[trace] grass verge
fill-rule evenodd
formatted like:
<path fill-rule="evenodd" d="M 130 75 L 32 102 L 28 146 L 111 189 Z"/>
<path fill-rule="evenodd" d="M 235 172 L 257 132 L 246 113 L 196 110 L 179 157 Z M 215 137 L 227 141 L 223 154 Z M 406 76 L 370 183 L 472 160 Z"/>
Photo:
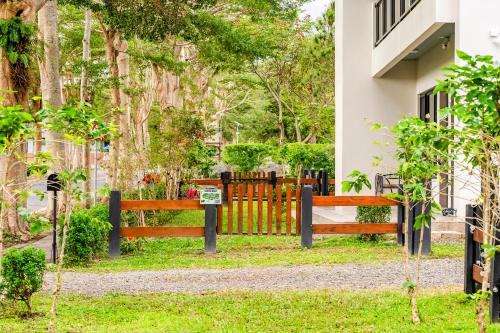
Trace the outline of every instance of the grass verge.
<path fill-rule="evenodd" d="M 204 295 L 168 294 L 126 295 L 111 294 L 103 297 L 90 297 L 75 295 L 65 295 L 61 297 L 58 309 L 58 331 L 63 332 L 305 332 L 476 332 L 474 320 L 474 305 L 459 292 L 424 290 L 419 299 L 422 321 L 420 325 L 411 324 L 409 303 L 403 292 L 371 291 L 341 292 L 325 291 L 303 292 L 247 292 L 213 293 Z M 0 315 L 0 332 L 46 332 L 48 323 L 49 295 L 38 295 L 35 299 L 35 309 L 43 313 L 31 319 L 21 321 L 13 310 L 5 307 Z M 491 325 L 488 332 L 500 332 L 500 326 Z"/>
<path fill-rule="evenodd" d="M 366 242 L 358 240 L 357 236 L 347 237 L 327 237 L 315 239 L 311 250 L 300 249 L 300 237 L 281 236 L 217 236 L 217 255 L 205 255 L 204 250 L 204 240 L 200 238 L 174 238 L 149 240 L 145 242 L 144 250 L 115 259 L 102 259 L 86 267 L 75 267 L 68 270 L 98 272 L 144 270 L 156 270 L 178 268 L 226 268 L 307 265 L 329 265 L 351 263 L 379 263 L 384 261 L 401 259 L 401 248 L 392 241 Z M 463 258 L 463 245 L 432 244 L 432 255 L 425 258 Z"/>

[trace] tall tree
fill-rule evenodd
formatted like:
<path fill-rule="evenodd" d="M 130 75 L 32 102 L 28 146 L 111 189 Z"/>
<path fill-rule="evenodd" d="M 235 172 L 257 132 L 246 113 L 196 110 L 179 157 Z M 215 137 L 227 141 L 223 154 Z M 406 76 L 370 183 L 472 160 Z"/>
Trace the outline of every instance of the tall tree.
<path fill-rule="evenodd" d="M 8 1 L 0 2 L 0 23 L 6 37 L 1 39 L 0 50 L 0 95 L 3 99 L 4 105 L 9 106 L 21 105 L 25 111 L 29 111 L 29 98 L 31 54 L 33 50 L 33 39 L 35 32 L 33 25 L 36 12 L 36 3 L 32 1 Z M 20 235 L 23 240 L 28 237 L 28 228 L 19 215 L 17 211 L 19 196 L 16 192 L 25 186 L 27 178 L 27 171 L 25 163 L 20 157 L 26 154 L 26 144 L 21 144 L 14 152 L 3 158 L 1 168 L 6 175 L 6 179 L 11 184 L 8 189 L 3 191 L 3 201 L 7 207 L 3 212 L 2 223 L 12 234 Z"/>

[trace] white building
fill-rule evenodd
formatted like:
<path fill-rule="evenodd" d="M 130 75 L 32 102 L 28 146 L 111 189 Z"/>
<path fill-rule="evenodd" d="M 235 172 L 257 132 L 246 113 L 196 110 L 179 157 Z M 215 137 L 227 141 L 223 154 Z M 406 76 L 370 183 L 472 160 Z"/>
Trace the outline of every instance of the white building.
<path fill-rule="evenodd" d="M 336 0 L 336 165 L 337 193 L 341 193 L 341 183 L 352 170 L 358 169 L 373 176 L 376 172 L 393 173 L 390 148 L 372 144 L 373 141 L 388 141 L 378 133 L 370 131 L 369 121 L 378 122 L 390 126 L 407 114 L 435 117 L 437 109 L 449 102 L 447 96 L 434 96 L 430 93 L 436 84 L 436 80 L 443 78 L 442 67 L 456 61 L 456 49 L 472 54 L 491 54 L 500 60 L 500 0 Z M 464 216 L 465 202 L 476 194 L 465 192 L 456 180 L 443 187 L 440 201 L 443 206 L 457 208 L 460 216 Z M 383 167 L 372 167 L 373 156 L 384 155 Z"/>

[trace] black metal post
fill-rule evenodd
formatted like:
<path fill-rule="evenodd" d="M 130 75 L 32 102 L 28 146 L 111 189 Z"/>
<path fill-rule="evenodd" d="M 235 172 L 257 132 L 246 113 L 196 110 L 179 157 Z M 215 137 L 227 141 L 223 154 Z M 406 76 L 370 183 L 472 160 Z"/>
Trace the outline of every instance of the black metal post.
<path fill-rule="evenodd" d="M 321 195 L 323 196 L 327 196 L 329 195 L 328 184 L 328 175 L 327 171 L 322 171 L 321 178 Z"/>
<path fill-rule="evenodd" d="M 53 191 L 53 230 L 52 251 L 52 263 L 56 264 L 57 258 L 57 191 Z"/>
<path fill-rule="evenodd" d="M 217 205 L 205 205 L 205 254 L 212 254 L 216 253 L 216 237 L 217 215 Z"/>
<path fill-rule="evenodd" d="M 423 233 L 422 248 L 421 255 L 430 255 L 431 249 L 431 221 L 428 221 L 428 228 L 423 223 L 418 230 L 415 227 L 416 219 L 422 212 L 422 203 L 410 203 L 411 206 L 410 213 L 409 223 L 411 228 L 409 234 L 409 238 L 407 242 L 408 249 L 408 253 L 412 255 L 417 255 L 419 247 L 421 230 L 420 228 L 424 228 Z M 425 212 L 427 215 L 430 211 L 430 206 L 427 206 Z"/>
<path fill-rule="evenodd" d="M 273 188 L 276 188 L 277 182 L 277 176 L 276 171 L 271 171 L 269 183 L 272 184 Z"/>
<path fill-rule="evenodd" d="M 302 188 L 301 209 L 301 247 L 310 249 L 312 246 L 312 234 L 313 236 L 312 227 L 312 186 L 305 186 Z"/>
<path fill-rule="evenodd" d="M 120 206 L 121 198 L 121 191 L 111 191 L 110 197 L 109 208 L 109 217 L 112 228 L 109 233 L 109 254 L 110 258 L 115 258 L 120 256 L 120 220 L 121 210 Z"/>
<path fill-rule="evenodd" d="M 476 292 L 476 284 L 473 279 L 473 267 L 475 260 L 473 233 L 472 229 L 475 224 L 474 211 L 474 207 L 470 204 L 466 206 L 465 240 L 464 270 L 464 292 L 467 294 L 472 294 Z"/>

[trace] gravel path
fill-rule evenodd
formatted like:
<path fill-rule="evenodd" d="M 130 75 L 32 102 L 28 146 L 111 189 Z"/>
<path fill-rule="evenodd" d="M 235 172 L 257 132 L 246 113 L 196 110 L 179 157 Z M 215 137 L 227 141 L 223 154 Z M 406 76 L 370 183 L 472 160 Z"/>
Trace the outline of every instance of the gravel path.
<path fill-rule="evenodd" d="M 366 289 L 396 287 L 400 287 L 403 280 L 403 269 L 400 262 L 389 262 L 384 264 L 374 265 L 362 265 L 354 264 L 331 266 L 304 266 L 259 268 L 221 269 L 178 269 L 159 271 L 139 271 L 108 273 L 89 273 L 69 272 L 63 273 L 63 280 L 62 291 L 66 293 L 77 293 L 89 295 L 102 295 L 108 292 L 129 293 L 149 293 L 160 292 L 183 293 L 202 293 L 210 291 L 243 290 L 298 290 L 321 289 Z M 456 259 L 440 259 L 438 260 L 423 260 L 422 265 L 422 272 L 426 272 L 421 281 L 421 287 L 434 287 L 455 286 L 463 284 L 463 261 Z M 44 290 L 52 290 L 55 279 L 55 274 L 51 272 L 45 276 Z"/>

